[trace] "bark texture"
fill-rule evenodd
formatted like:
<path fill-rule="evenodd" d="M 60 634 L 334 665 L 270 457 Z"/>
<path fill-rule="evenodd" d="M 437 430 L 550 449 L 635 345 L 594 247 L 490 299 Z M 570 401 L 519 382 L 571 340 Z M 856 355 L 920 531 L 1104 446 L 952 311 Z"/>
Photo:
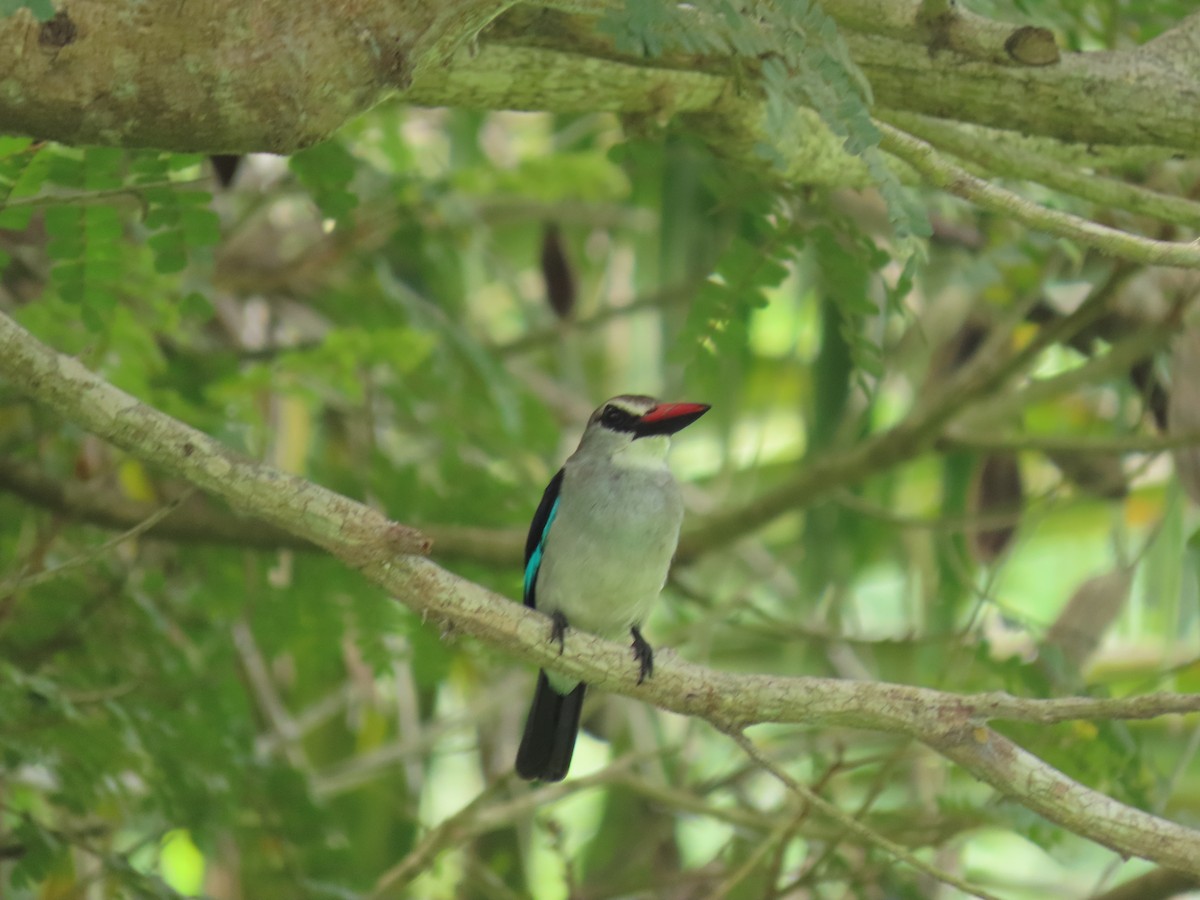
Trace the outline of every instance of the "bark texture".
<path fill-rule="evenodd" d="M 648 59 L 620 54 L 597 26 L 608 0 L 532 3 L 504 0 L 227 0 L 164 6 L 135 0 L 75 0 L 49 22 L 39 23 L 25 10 L 0 21 L 0 46 L 16 49 L 0 57 L 0 130 L 70 143 L 142 147 L 210 153 L 292 152 L 329 136 L 349 118 L 392 96 L 417 105 L 565 112 L 610 111 L 655 124 L 681 117 L 727 157 L 762 168 L 757 145 L 768 138 L 782 152 L 788 180 L 831 183 L 861 182 L 862 173 L 810 110 L 799 110 L 791 135 L 767 134 L 765 102 L 738 60 L 710 56 L 670 55 Z M 1071 142 L 1152 146 L 1192 153 L 1200 148 L 1200 13 L 1158 38 L 1134 50 L 1079 53 L 1060 51 L 1051 33 L 1033 23 L 998 23 L 972 16 L 950 3 L 938 16 L 918 0 L 826 0 L 825 8 L 841 27 L 853 58 L 869 78 L 879 111 L 912 112 Z"/>

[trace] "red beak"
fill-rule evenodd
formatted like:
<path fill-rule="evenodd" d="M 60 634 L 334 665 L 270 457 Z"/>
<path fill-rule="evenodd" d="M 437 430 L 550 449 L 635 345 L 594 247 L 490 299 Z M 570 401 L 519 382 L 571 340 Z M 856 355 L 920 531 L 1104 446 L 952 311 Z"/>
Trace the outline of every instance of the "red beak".
<path fill-rule="evenodd" d="M 636 432 L 639 437 L 658 435 L 670 435 L 675 433 L 694 422 L 710 409 L 710 405 L 694 403 L 668 403 L 657 405 L 641 417 L 638 421 Z"/>

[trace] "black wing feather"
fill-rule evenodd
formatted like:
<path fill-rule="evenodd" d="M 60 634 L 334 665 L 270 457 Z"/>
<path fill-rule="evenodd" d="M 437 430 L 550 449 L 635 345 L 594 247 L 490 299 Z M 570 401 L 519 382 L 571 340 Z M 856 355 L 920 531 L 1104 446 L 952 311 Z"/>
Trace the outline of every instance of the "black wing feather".
<path fill-rule="evenodd" d="M 547 523 L 559 497 L 565 469 L 560 468 L 545 489 L 543 495 L 532 519 L 526 542 L 524 560 L 526 575 L 526 584 L 524 594 L 524 604 L 532 608 L 536 608 L 535 598 L 536 588 L 536 571 L 531 578 L 528 574 L 529 563 L 544 539 Z"/>

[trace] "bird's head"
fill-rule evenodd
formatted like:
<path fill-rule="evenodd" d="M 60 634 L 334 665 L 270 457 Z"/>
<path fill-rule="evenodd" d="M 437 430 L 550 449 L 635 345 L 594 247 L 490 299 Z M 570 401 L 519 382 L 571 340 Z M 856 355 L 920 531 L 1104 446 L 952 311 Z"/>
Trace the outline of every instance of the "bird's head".
<path fill-rule="evenodd" d="M 620 465 L 633 468 L 657 468 L 665 465 L 670 436 L 696 421 L 711 407 L 707 404 L 689 403 L 660 403 L 654 398 L 642 395 L 622 395 L 610 399 L 596 410 L 590 418 L 580 446 L 582 451 L 607 455 Z"/>

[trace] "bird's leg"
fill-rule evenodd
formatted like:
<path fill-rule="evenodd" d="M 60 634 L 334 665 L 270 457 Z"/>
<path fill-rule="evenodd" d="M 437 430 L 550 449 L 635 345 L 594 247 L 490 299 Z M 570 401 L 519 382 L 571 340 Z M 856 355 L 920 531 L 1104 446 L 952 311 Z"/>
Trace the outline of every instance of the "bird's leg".
<path fill-rule="evenodd" d="M 565 646 L 565 633 L 568 626 L 568 622 L 564 614 L 560 611 L 555 610 L 552 614 L 552 626 L 550 640 L 553 644 L 556 640 L 559 644 L 559 652 L 561 656 Z"/>
<path fill-rule="evenodd" d="M 646 678 L 653 675 L 653 650 L 643 637 L 638 627 L 634 626 L 630 630 L 634 657 L 640 666 L 639 677 L 637 683 L 642 684 Z"/>

